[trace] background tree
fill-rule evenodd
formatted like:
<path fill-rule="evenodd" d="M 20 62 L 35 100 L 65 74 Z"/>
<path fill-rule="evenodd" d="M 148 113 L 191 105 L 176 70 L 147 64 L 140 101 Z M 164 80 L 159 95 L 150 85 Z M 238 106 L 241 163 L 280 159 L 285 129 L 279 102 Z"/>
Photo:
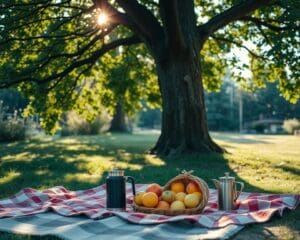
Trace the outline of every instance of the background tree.
<path fill-rule="evenodd" d="M 154 65 L 146 51 L 140 47 L 140 51 L 137 53 L 137 49 L 124 48 L 116 54 L 111 60 L 111 64 L 105 64 L 106 79 L 104 82 L 104 87 L 107 91 L 106 92 L 104 104 L 106 108 L 111 109 L 113 117 L 109 131 L 118 132 L 129 132 L 132 130 L 131 119 L 135 113 L 137 113 L 142 107 L 141 101 L 152 107 L 159 105 L 160 99 L 156 77 L 154 73 Z"/>
<path fill-rule="evenodd" d="M 7 112 L 11 114 L 15 112 L 16 111 L 22 110 L 27 106 L 28 102 L 28 100 L 23 98 L 19 92 L 15 90 L 11 89 L 10 90 L 6 89 L 1 89 L 0 92 L 0 101 L 6 109 Z"/>
<path fill-rule="evenodd" d="M 239 95 L 239 91 L 237 87 L 232 80 L 228 79 L 229 80 L 224 80 L 223 84 L 219 91 L 208 92 L 207 90 L 205 93 L 205 99 L 207 115 L 209 130 L 216 131 L 237 131 L 239 126 L 239 98 L 238 100 Z"/>
<path fill-rule="evenodd" d="M 146 106 L 144 106 L 142 110 L 137 115 L 137 126 L 143 128 L 156 129 L 160 127 L 161 123 L 161 109 L 159 108 L 150 108 Z M 146 105 L 145 103 L 144 105 Z"/>
<path fill-rule="evenodd" d="M 242 91 L 243 100 L 243 124 L 248 123 L 262 119 L 276 120 L 280 120 L 296 118 L 300 119 L 300 102 L 299 100 L 294 104 L 287 101 L 281 96 L 275 82 L 269 82 L 264 87 L 256 89 L 250 92 Z M 232 81 L 225 81 L 221 88 L 218 92 L 206 92 L 205 96 L 206 100 L 207 115 L 209 130 L 218 131 L 239 131 L 239 106 L 240 90 Z"/>
<path fill-rule="evenodd" d="M 31 106 L 28 113 L 40 112 L 46 129 L 53 129 L 62 112 L 75 107 L 84 110 L 97 109 L 96 104 L 89 108 L 90 98 L 83 98 L 81 94 L 88 84 L 84 84 L 91 79 L 97 79 L 99 98 L 100 103 L 103 89 L 103 58 L 107 52 L 117 47 L 141 43 L 147 48 L 155 62 L 159 88 L 162 98 L 162 133 L 151 152 L 167 155 L 198 152 L 220 152 L 224 151 L 209 137 L 205 110 L 203 85 L 212 88 L 220 86 L 220 72 L 227 65 L 238 67 L 241 71 L 235 72 L 234 77 L 248 88 L 263 84 L 265 81 L 277 79 L 283 95 L 292 101 L 299 99 L 299 9 L 300 2 L 296 0 L 261 0 L 235 1 L 161 0 L 157 1 L 145 0 L 100 0 L 86 1 L 64 0 L 60 1 L 44 0 L 25 1 L 19 0 L 2 0 L 0 7 L 0 87 L 18 86 L 20 90 L 30 96 Z M 243 48 L 249 52 L 250 62 L 242 65 L 235 54 L 227 55 L 233 47 Z M 251 77 L 247 78 L 241 74 L 245 68 L 250 68 L 253 73 Z M 118 38 L 108 38 L 111 33 Z"/>
<path fill-rule="evenodd" d="M 279 96 L 279 91 L 276 86 L 276 83 L 268 83 L 265 88 L 259 89 L 253 92 L 244 93 L 245 95 L 243 104 L 245 109 L 252 109 L 249 111 L 244 111 L 244 119 L 249 122 L 257 120 L 261 118 L 268 119 L 278 119 L 280 120 L 296 118 L 300 119 L 300 102 L 299 100 L 293 104 L 287 102 L 283 97 Z"/>

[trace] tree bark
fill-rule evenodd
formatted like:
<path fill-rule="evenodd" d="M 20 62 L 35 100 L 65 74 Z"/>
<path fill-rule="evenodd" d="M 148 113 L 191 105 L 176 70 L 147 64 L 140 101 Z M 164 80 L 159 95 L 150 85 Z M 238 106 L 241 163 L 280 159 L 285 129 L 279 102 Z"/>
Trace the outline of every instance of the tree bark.
<path fill-rule="evenodd" d="M 119 101 L 116 106 L 115 112 L 113 116 L 113 118 L 111 122 L 111 125 L 109 129 L 110 132 L 121 132 L 126 133 L 131 131 L 127 125 L 126 119 L 126 115 L 124 111 L 122 103 Z"/>
<path fill-rule="evenodd" d="M 155 146 L 150 152 L 160 155 L 178 155 L 187 153 L 206 153 L 215 152 L 220 153 L 224 150 L 213 142 L 209 134 L 207 124 L 204 100 L 204 92 L 201 77 L 201 71 L 199 57 L 199 53 L 195 53 L 196 55 L 190 55 L 183 58 L 171 59 L 163 64 L 157 64 L 157 70 L 159 79 L 163 105 L 161 134 Z"/>
<path fill-rule="evenodd" d="M 161 134 L 156 144 L 150 152 L 160 155 L 176 155 L 194 153 L 207 153 L 214 152 L 221 153 L 225 151 L 215 143 L 214 143 L 209 134 L 207 124 L 203 85 L 201 75 L 200 51 L 205 40 L 199 42 L 200 37 L 196 27 L 196 19 L 194 11 L 193 1 L 177 1 L 178 10 L 175 14 L 171 15 L 167 12 L 169 8 L 162 9 L 164 16 L 166 40 L 154 47 L 152 51 L 155 60 L 162 99 L 163 108 L 162 117 L 162 125 Z M 174 39 L 174 31 L 181 36 L 181 42 Z M 172 26 L 172 23 L 180 24 L 180 26 Z M 178 21 L 173 21 L 174 18 L 178 18 Z M 176 31 L 170 28 L 178 29 Z M 161 7 L 165 7 L 162 3 Z"/>

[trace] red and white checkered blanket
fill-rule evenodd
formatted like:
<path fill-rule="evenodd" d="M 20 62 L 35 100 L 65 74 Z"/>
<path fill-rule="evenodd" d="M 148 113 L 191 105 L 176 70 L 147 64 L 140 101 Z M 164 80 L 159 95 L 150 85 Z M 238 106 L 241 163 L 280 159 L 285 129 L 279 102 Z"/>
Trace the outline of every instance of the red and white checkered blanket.
<path fill-rule="evenodd" d="M 217 208 L 217 193 L 215 189 L 210 189 L 209 202 L 202 214 L 193 215 L 168 216 L 153 214 L 147 214 L 134 212 L 131 207 L 132 199 L 131 190 L 129 186 L 127 190 L 128 194 L 126 211 L 110 211 L 105 208 L 106 198 L 106 193 L 105 184 L 91 189 L 79 191 L 70 191 L 62 187 L 54 187 L 41 192 L 31 188 L 27 188 L 12 196 L 6 199 L 0 200 L 0 218 L 7 217 L 21 216 L 35 214 L 52 210 L 63 216 L 73 216 L 82 214 L 94 219 L 115 215 L 132 223 L 145 224 L 154 224 L 179 221 L 180 220 L 189 220 L 192 222 L 196 222 L 205 227 L 210 228 L 218 228 L 233 224 L 241 225 L 258 222 L 264 222 L 270 219 L 273 214 L 278 213 L 281 217 L 284 209 L 295 209 L 300 201 L 300 195 L 284 194 L 242 193 L 239 198 L 237 209 L 232 211 L 219 211 Z M 136 185 L 137 191 L 143 191 L 147 185 Z"/>

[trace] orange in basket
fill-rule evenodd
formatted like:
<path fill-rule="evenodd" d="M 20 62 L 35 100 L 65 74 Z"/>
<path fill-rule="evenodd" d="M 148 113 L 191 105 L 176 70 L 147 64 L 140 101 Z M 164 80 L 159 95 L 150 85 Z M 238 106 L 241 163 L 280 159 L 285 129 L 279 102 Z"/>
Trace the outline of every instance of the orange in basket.
<path fill-rule="evenodd" d="M 151 192 L 146 192 L 148 193 L 143 194 L 142 198 L 142 202 L 145 207 L 149 207 L 152 208 L 157 206 L 159 199 L 158 201 L 158 197 L 155 193 Z"/>
<path fill-rule="evenodd" d="M 158 206 L 157 204 L 156 208 L 163 209 L 169 209 L 170 208 L 170 204 L 168 202 L 164 201 L 159 201 Z"/>
<path fill-rule="evenodd" d="M 185 191 L 185 187 L 184 183 L 180 181 L 175 181 L 177 182 L 172 182 L 171 185 L 170 190 L 176 193 L 183 192 Z"/>
<path fill-rule="evenodd" d="M 138 212 L 158 214 L 168 215 L 172 216 L 177 215 L 188 214 L 197 214 L 201 213 L 207 204 L 209 194 L 208 187 L 205 181 L 202 179 L 193 175 L 189 172 L 183 171 L 183 172 L 166 183 L 164 187 L 162 195 L 159 202 L 156 193 L 150 192 L 143 195 L 143 199 L 147 194 L 151 193 L 150 203 L 143 200 L 143 204 L 143 206 L 141 206 L 134 201 L 133 205 L 133 209 Z M 154 199 L 157 197 L 157 203 Z M 166 203 L 160 203 L 164 201 Z M 155 197 L 151 195 L 156 195 Z"/>

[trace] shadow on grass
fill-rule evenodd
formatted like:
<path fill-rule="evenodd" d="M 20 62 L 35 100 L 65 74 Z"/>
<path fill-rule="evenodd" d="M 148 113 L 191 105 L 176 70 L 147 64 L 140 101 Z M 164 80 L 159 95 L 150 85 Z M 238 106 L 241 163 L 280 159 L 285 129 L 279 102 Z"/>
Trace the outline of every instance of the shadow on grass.
<path fill-rule="evenodd" d="M 0 199 L 14 193 L 25 187 L 30 187 L 42 189 L 58 185 L 62 185 L 73 190 L 93 187 L 104 182 L 105 178 L 104 174 L 115 166 L 121 168 L 131 170 L 135 169 L 140 170 L 150 165 L 163 164 L 162 160 L 154 159 L 149 159 L 143 153 L 145 149 L 145 142 L 141 145 L 133 137 L 128 144 L 123 138 L 120 142 L 116 136 L 107 136 L 103 137 L 92 137 L 64 138 L 56 140 L 48 139 L 35 140 L 8 144 L 0 144 Z"/>
<path fill-rule="evenodd" d="M 0 197 L 3 198 L 15 193 L 25 187 L 30 187 L 42 189 L 58 185 L 62 185 L 69 189 L 74 190 L 84 189 L 97 186 L 104 183 L 107 172 L 114 166 L 124 169 L 127 175 L 135 177 L 137 183 L 147 183 L 156 182 L 163 185 L 171 178 L 177 175 L 183 170 L 194 170 L 193 174 L 202 178 L 208 183 L 209 187 L 214 188 L 211 179 L 223 176 L 225 172 L 229 172 L 231 176 L 236 177 L 236 180 L 245 182 L 245 191 L 264 192 L 271 192 L 253 185 L 241 178 L 233 171 L 229 165 L 225 155 L 216 154 L 204 155 L 190 155 L 178 157 L 155 157 L 144 154 L 145 149 L 154 143 L 155 138 L 150 138 L 146 139 L 140 136 L 113 135 L 109 136 L 65 138 L 55 140 L 49 139 L 44 139 L 27 142 L 22 142 L 11 144 L 0 144 Z M 283 169 L 298 174 L 300 173 L 297 169 Z M 228 140 L 225 136 L 222 140 L 235 143 L 234 139 Z M 290 226 L 291 228 L 296 230 L 296 227 Z"/>
<path fill-rule="evenodd" d="M 195 175 L 199 176 L 207 182 L 210 187 L 214 187 L 211 179 L 219 176 L 223 176 L 224 172 L 228 172 L 235 177 L 237 181 L 244 181 L 232 170 L 228 164 L 228 160 L 223 155 L 217 154 L 203 155 L 190 155 L 178 157 L 155 157 L 144 154 L 145 146 L 150 146 L 155 142 L 151 138 L 142 143 L 138 140 L 139 136 L 113 136 L 65 138 L 55 140 L 49 139 L 0 145 L 0 197 L 2 198 L 16 192 L 25 187 L 46 188 L 58 185 L 62 185 L 73 190 L 92 187 L 105 182 L 106 173 L 115 166 L 125 170 L 127 175 L 130 175 L 136 178 L 137 183 L 143 183 L 156 182 L 162 185 L 166 183 L 169 179 L 177 175 L 183 170 L 193 170 Z M 269 192 L 265 189 L 260 189 L 245 182 L 245 189 L 248 191 Z M 298 169 L 283 169 L 299 175 Z"/>
<path fill-rule="evenodd" d="M 286 166 L 282 165 L 283 166 L 276 166 L 276 168 L 281 169 L 284 171 L 289 172 L 287 173 L 293 174 L 297 176 L 300 176 L 300 169 L 299 169 L 295 167 Z"/>
<path fill-rule="evenodd" d="M 252 137 L 252 135 L 239 134 L 239 133 L 234 134 L 230 133 L 231 134 L 221 133 L 214 133 L 216 132 L 212 133 L 212 136 L 218 138 L 216 139 L 220 140 L 233 143 L 242 144 L 272 144 L 268 141 L 267 140 L 268 138 L 264 136 L 263 137 L 264 140 L 260 139 L 259 140 L 259 135 L 255 135 L 255 138 Z"/>

